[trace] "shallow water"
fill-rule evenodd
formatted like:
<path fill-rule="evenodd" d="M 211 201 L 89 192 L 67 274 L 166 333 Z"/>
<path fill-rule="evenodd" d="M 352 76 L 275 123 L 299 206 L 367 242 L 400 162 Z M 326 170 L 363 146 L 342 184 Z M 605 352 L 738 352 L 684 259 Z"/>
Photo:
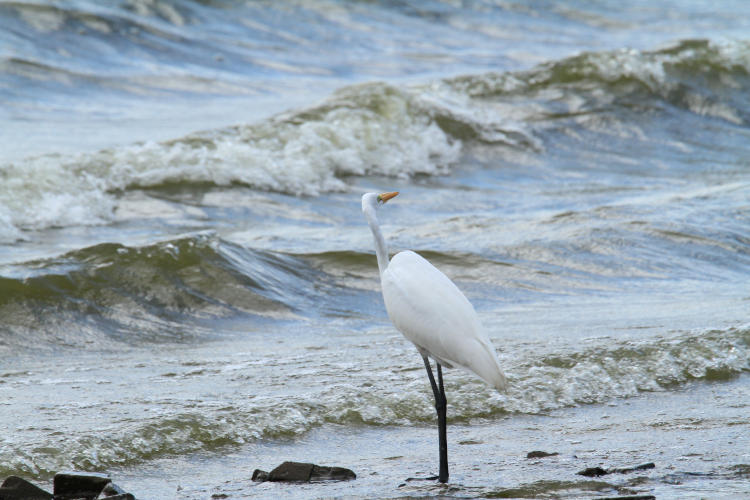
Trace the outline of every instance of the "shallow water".
<path fill-rule="evenodd" d="M 107 6 L 84 2 L 1 2 L 0 135 L 0 476 L 19 474 L 42 484 L 62 468 L 107 472 L 141 498 L 321 496 L 589 497 L 637 492 L 664 498 L 739 498 L 748 487 L 747 405 L 750 364 L 750 223 L 750 101 L 750 45 L 745 4 L 489 3 L 372 4 L 364 2 L 202 3 L 125 1 Z M 450 369 L 446 375 L 452 479 L 448 488 L 402 481 L 436 467 L 434 408 L 418 354 L 388 322 L 380 294 L 371 236 L 359 210 L 362 192 L 400 190 L 379 215 L 392 252 L 413 248 L 451 276 L 475 306 L 511 382 L 507 394 L 497 394 L 469 374 Z M 353 467 L 360 477 L 353 483 L 294 488 L 250 482 L 253 468 L 269 469 L 286 458 Z M 652 461 L 657 467 L 648 473 L 588 480 L 574 473 L 588 466 L 621 467 Z M 523 457 L 541 447 L 561 454 L 537 464 Z"/>
<path fill-rule="evenodd" d="M 179 498 L 204 498 L 224 494 L 231 498 L 253 498 L 280 496 L 287 498 L 332 497 L 366 497 L 393 498 L 439 496 L 462 498 L 578 498 L 625 495 L 652 494 L 659 498 L 742 498 L 747 491 L 748 444 L 746 382 L 745 377 L 728 383 L 695 384 L 666 394 L 647 393 L 626 400 L 533 414 L 455 424 L 450 427 L 449 459 L 453 467 L 450 484 L 441 486 L 433 481 L 406 481 L 434 474 L 436 429 L 428 427 L 355 427 L 327 425 L 295 440 L 252 444 L 240 449 L 228 448 L 219 457 L 196 454 L 181 460 L 158 460 L 143 469 L 116 471 L 124 480 L 139 484 L 143 491 L 154 492 L 167 498 L 176 493 Z M 330 457 L 351 465 L 359 474 L 355 482 L 290 485 L 275 483 L 253 483 L 249 479 L 255 467 L 274 467 L 280 459 L 307 461 L 312 455 Z M 576 474 L 587 467 L 623 468 L 654 462 L 655 468 L 590 478 Z M 528 451 L 541 449 L 558 455 L 540 459 L 525 459 Z M 223 479 L 209 484 L 195 480 L 207 475 Z M 180 477 L 175 483 L 165 484 L 164 475 Z M 705 406 L 719 410 L 709 417 Z"/>

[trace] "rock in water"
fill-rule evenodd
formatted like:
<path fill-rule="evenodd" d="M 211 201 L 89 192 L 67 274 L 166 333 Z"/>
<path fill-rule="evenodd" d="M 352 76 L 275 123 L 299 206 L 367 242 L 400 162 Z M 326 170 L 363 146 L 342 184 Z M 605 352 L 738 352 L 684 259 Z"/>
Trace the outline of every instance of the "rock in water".
<path fill-rule="evenodd" d="M 636 471 L 646 470 L 655 468 L 653 461 L 632 467 L 609 469 L 609 470 L 598 467 L 590 467 L 578 472 L 577 474 L 589 477 L 596 477 L 613 473 L 617 473 L 624 474 Z"/>
<path fill-rule="evenodd" d="M 107 497 L 118 495 L 126 494 L 125 490 L 124 490 L 115 483 L 109 482 L 103 489 L 101 493 L 102 496 Z"/>
<path fill-rule="evenodd" d="M 541 451 L 532 451 L 528 453 L 527 452 L 527 459 L 541 458 L 560 455 L 559 454 L 558 452 L 552 452 L 552 453 Z"/>
<path fill-rule="evenodd" d="M 319 466 L 315 465 L 312 471 L 310 481 L 339 481 L 356 479 L 356 475 L 352 470 L 341 467 L 335 467 Z"/>
<path fill-rule="evenodd" d="M 107 484 L 111 482 L 110 478 L 103 474 L 72 472 L 66 473 L 59 473 L 54 476 L 54 496 L 55 500 L 74 500 L 83 499 L 92 500 L 96 499 L 103 490 Z"/>
<path fill-rule="evenodd" d="M 314 464 L 310 463 L 305 463 L 291 462 L 287 461 L 278 466 L 269 473 L 268 481 L 298 482 L 302 481 L 306 482 L 310 480 Z"/>
<path fill-rule="evenodd" d="M 21 478 L 14 476 L 8 476 L 0 487 L 0 500 L 51 500 L 53 496 L 52 494 Z"/>
<path fill-rule="evenodd" d="M 624 474 L 636 471 L 646 470 L 655 468 L 655 464 L 652 462 L 648 462 L 650 463 L 646 463 L 632 467 L 620 468 L 613 469 L 609 472 L 621 473 L 619 474 Z"/>
<path fill-rule="evenodd" d="M 624 496 L 610 497 L 604 497 L 598 499 L 600 500 L 656 500 L 656 497 L 652 495 L 628 495 Z"/>
<path fill-rule="evenodd" d="M 99 500 L 135 500 L 135 496 L 130 493 L 128 493 L 123 489 L 114 483 L 110 482 L 105 486 L 100 495 Z"/>
<path fill-rule="evenodd" d="M 252 481 L 261 482 L 267 481 L 269 477 L 269 472 L 258 469 L 255 469 L 252 476 Z"/>
<path fill-rule="evenodd" d="M 253 472 L 252 481 L 304 482 L 319 481 L 333 481 L 350 480 L 356 478 L 356 474 L 349 469 L 341 467 L 336 467 L 320 466 L 310 463 L 291 462 L 287 461 L 278 466 L 269 473 L 258 469 Z"/>
<path fill-rule="evenodd" d="M 610 473 L 606 470 L 598 466 L 596 467 L 590 467 L 576 473 L 579 475 L 590 477 L 597 477 L 608 474 Z"/>

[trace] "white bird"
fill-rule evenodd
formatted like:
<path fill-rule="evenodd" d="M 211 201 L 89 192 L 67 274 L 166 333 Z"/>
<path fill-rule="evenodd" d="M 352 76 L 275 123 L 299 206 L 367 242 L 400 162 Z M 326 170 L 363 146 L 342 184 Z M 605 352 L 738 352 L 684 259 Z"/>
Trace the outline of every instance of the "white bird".
<path fill-rule="evenodd" d="M 438 480 L 444 483 L 448 481 L 446 422 L 446 410 L 447 404 L 443 383 L 441 366 L 448 368 L 459 367 L 477 375 L 500 392 L 506 389 L 506 380 L 493 347 L 483 330 L 473 306 L 453 282 L 445 275 L 425 259 L 412 251 L 398 252 L 389 262 L 387 249 L 375 211 L 399 193 L 391 192 L 381 194 L 369 193 L 362 196 L 362 211 L 373 233 L 384 301 L 389 318 L 396 328 L 415 345 L 423 359 L 434 395 L 438 419 L 439 435 L 440 466 Z M 437 366 L 438 382 L 436 383 L 428 357 L 433 358 Z"/>

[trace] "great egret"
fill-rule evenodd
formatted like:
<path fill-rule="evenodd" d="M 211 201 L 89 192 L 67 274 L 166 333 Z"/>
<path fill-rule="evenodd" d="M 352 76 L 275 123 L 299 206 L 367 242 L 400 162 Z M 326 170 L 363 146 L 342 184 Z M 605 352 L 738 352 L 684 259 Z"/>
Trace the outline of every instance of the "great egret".
<path fill-rule="evenodd" d="M 415 345 L 423 359 L 434 396 L 438 419 L 440 464 L 438 480 L 444 484 L 449 478 L 447 455 L 446 416 L 447 402 L 443 385 L 442 366 L 449 368 L 457 366 L 475 374 L 499 391 L 503 391 L 507 385 L 494 349 L 483 331 L 473 306 L 452 281 L 424 258 L 411 251 L 398 252 L 389 262 L 387 249 L 375 211 L 399 193 L 391 192 L 381 194 L 369 193 L 362 195 L 362 210 L 373 234 L 381 282 L 382 293 L 389 318 L 396 328 Z M 433 358 L 437 366 L 437 384 L 428 358 Z"/>

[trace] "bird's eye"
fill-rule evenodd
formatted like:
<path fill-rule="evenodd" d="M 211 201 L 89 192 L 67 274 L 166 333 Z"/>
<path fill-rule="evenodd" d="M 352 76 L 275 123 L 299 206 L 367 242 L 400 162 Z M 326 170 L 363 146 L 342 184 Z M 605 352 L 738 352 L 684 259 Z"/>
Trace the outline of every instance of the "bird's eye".
<path fill-rule="evenodd" d="M 377 195 L 377 202 L 382 203 L 383 201 L 381 195 Z"/>

